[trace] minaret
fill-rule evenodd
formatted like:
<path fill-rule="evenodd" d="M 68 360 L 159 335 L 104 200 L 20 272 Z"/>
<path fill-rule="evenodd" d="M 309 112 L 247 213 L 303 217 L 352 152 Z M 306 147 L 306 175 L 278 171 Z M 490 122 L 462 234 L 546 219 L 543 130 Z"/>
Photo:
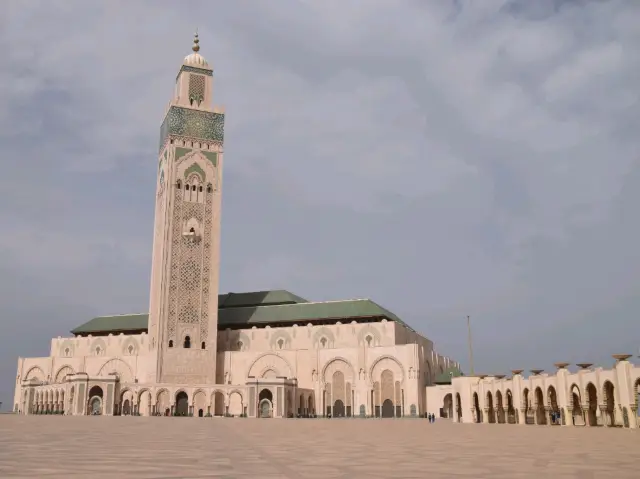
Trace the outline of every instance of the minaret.
<path fill-rule="evenodd" d="M 155 363 L 149 365 L 147 382 L 190 384 L 215 384 L 219 276 L 220 224 L 223 153 L 224 111 L 212 106 L 213 70 L 200 54 L 199 38 L 196 32 L 191 54 L 185 58 L 177 76 L 174 95 L 168 106 L 161 129 L 157 171 L 158 177 L 156 198 L 150 296 L 150 309 L 148 329 L 150 351 L 155 354 Z"/>

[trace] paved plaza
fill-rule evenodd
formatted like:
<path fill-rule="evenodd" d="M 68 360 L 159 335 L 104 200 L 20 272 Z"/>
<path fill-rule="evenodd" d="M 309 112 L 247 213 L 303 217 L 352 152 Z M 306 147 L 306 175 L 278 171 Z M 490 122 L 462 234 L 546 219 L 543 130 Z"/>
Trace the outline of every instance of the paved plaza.
<path fill-rule="evenodd" d="M 306 419 L 302 420 L 219 418 L 113 417 L 73 417 L 0 415 L 0 477 L 57 478 L 207 478 L 431 478 L 464 476 L 478 478 L 527 478 L 534 477 L 565 478 L 640 478 L 640 431 L 626 429 L 578 428 L 534 426 L 455 424 L 442 420 L 434 424 L 414 419 Z"/>

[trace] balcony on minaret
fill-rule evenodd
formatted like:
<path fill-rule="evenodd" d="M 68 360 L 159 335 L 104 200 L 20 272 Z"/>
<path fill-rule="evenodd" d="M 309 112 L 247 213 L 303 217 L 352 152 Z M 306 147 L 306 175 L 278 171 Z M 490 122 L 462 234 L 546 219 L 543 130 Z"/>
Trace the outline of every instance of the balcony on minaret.
<path fill-rule="evenodd" d="M 183 231 L 182 235 L 185 240 L 191 244 L 194 244 L 199 242 L 201 237 L 201 235 L 196 226 L 189 226 Z"/>

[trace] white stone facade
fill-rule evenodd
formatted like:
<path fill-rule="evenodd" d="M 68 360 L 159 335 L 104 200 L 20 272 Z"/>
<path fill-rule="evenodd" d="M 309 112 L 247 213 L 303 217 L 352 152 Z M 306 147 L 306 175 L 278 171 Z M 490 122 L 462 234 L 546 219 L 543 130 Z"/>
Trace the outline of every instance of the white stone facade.
<path fill-rule="evenodd" d="M 102 389 L 100 414 L 138 413 L 143 415 L 175 413 L 179 394 L 184 393 L 188 402 L 187 414 L 200 415 L 258 416 L 261 390 L 269 389 L 269 414 L 274 417 L 336 414 L 336 402 L 341 401 L 339 414 L 356 416 L 389 415 L 389 407 L 395 416 L 422 416 L 426 410 L 425 388 L 443 371 L 460 365 L 433 351 L 433 344 L 405 326 L 392 321 L 383 320 L 378 323 L 349 323 L 317 326 L 301 325 L 221 331 L 218 336 L 217 379 L 214 383 L 159 383 L 144 380 L 153 369 L 156 358 L 147 334 L 52 339 L 50 357 L 19 359 L 15 399 L 15 407 L 23 414 L 63 411 L 69 415 L 88 414 L 92 405 L 91 389 L 96 385 Z M 192 352 L 176 346 L 176 354 Z M 235 344 L 228 344 L 231 336 Z"/>
<path fill-rule="evenodd" d="M 530 377 L 524 378 L 521 370 L 514 370 L 510 378 L 501 375 L 464 377 L 453 378 L 451 385 L 427 387 L 427 412 L 452 418 L 454 422 L 471 423 L 489 423 L 579 426 L 602 426 L 636 428 L 640 426 L 638 411 L 640 399 L 640 368 L 629 362 L 630 355 L 613 355 L 617 362 L 613 369 L 593 368 L 591 364 L 579 364 L 580 370 L 573 373 L 568 370 L 566 363 L 556 363 L 556 374 L 546 374 L 539 370 L 532 370 Z"/>

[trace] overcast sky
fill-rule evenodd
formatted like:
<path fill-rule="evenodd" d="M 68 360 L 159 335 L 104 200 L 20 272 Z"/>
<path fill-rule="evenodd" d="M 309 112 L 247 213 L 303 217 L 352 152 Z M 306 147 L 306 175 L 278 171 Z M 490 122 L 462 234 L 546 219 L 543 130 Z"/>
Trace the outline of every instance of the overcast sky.
<path fill-rule="evenodd" d="M 221 291 L 288 289 L 313 301 L 367 297 L 387 307 L 435 342 L 437 350 L 460 361 L 468 372 L 465 315 L 472 317 L 476 371 L 505 373 L 514 368 L 552 368 L 553 361 L 592 362 L 609 368 L 612 353 L 639 353 L 640 227 L 637 210 L 640 201 L 640 2 L 633 0 L 439 0 L 116 1 L 4 1 L 0 24 L 0 402 L 11 405 L 18 356 L 48 356 L 51 337 L 69 335 L 69 330 L 97 315 L 147 311 L 157 148 L 160 123 L 183 57 L 189 53 L 193 31 L 198 26 L 203 54 L 214 68 L 214 103 L 226 106 Z"/>

